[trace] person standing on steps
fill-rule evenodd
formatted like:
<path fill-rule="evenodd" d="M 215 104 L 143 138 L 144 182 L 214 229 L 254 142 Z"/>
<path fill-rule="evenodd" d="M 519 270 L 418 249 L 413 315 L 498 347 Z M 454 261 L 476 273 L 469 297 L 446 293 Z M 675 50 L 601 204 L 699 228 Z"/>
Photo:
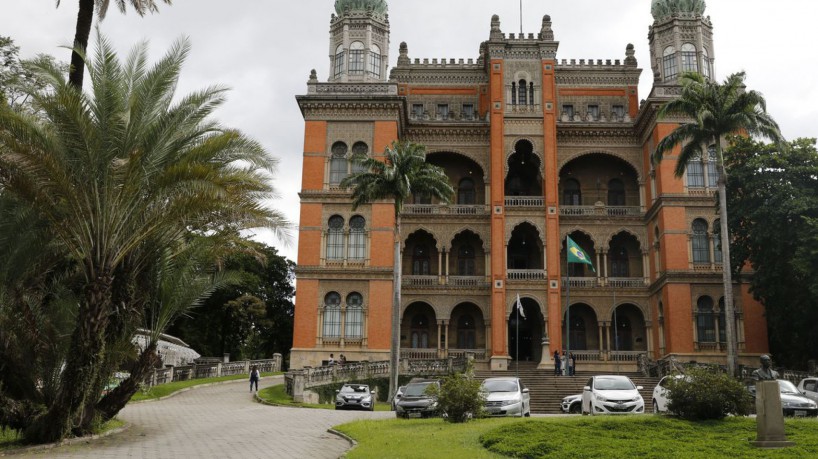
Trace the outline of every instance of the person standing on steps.
<path fill-rule="evenodd" d="M 575 375 L 575 358 L 573 354 L 574 353 L 569 353 L 568 360 L 568 369 L 570 377 Z"/>
<path fill-rule="evenodd" d="M 250 392 L 254 392 L 253 391 L 255 385 L 255 391 L 258 392 L 258 384 L 260 377 L 260 373 L 257 366 L 251 366 L 250 375 Z"/>
<path fill-rule="evenodd" d="M 561 364 L 559 352 L 558 350 L 555 350 L 553 356 L 555 368 L 553 373 L 557 376 L 559 376 L 561 371 Z"/>
<path fill-rule="evenodd" d="M 563 350 L 561 358 L 561 374 L 567 376 L 568 374 L 568 357 L 565 350 Z"/>

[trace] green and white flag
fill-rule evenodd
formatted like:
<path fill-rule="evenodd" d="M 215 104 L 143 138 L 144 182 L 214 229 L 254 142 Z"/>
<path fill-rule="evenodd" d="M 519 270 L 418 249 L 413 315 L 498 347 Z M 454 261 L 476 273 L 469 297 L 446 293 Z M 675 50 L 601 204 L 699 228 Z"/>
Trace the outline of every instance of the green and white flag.
<path fill-rule="evenodd" d="M 590 259 L 584 251 L 567 235 L 567 263 L 581 263 L 588 264 L 593 272 L 596 272 Z"/>

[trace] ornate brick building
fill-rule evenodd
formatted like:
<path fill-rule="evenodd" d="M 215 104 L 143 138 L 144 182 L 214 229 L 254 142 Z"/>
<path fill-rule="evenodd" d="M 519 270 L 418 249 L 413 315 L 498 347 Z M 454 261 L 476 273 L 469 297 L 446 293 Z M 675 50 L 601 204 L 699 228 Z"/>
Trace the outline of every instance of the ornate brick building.
<path fill-rule="evenodd" d="M 683 361 L 726 362 L 721 255 L 713 229 L 718 226 L 713 196 L 718 176 L 707 157 L 692 164 L 682 179 L 674 177 L 675 155 L 654 166 L 649 158 L 658 141 L 674 129 L 678 120 L 656 119 L 657 107 L 679 93 L 678 75 L 692 70 L 712 78 L 714 53 L 711 23 L 700 0 L 653 0 L 649 39 L 653 87 L 641 104 L 636 90 L 641 72 L 630 44 L 621 59 L 593 60 L 560 59 L 549 15 L 543 18 L 541 30 L 528 34 L 504 33 L 496 15 L 476 59 L 410 59 L 407 45 L 401 42 L 396 66 L 388 72 L 389 22 L 384 0 L 337 0 L 330 24 L 331 73 L 328 82 L 319 82 L 313 71 L 306 95 L 296 97 L 305 121 L 295 328 L 291 367 L 317 365 L 331 354 L 345 354 L 348 360 L 387 360 L 389 352 L 393 262 L 393 203 L 381 202 L 352 211 L 348 193 L 337 186 L 354 169 L 351 154 L 364 153 L 378 158 L 393 140 L 408 140 L 426 145 L 428 161 L 445 169 L 457 193 L 452 203 L 440 203 L 416 195 L 402 213 L 401 357 L 436 358 L 473 352 L 482 366 L 505 370 L 513 359 L 548 362 L 550 353 L 566 346 L 566 302 L 570 303 L 569 342 L 585 369 L 633 364 L 640 352 L 655 360 L 672 355 Z M 740 362 L 753 363 L 768 348 L 763 306 L 753 300 L 744 284 L 734 284 Z M 592 259 L 597 269 L 565 262 L 565 236 L 570 235 Z M 519 319 L 514 305 L 519 294 L 526 320 Z"/>

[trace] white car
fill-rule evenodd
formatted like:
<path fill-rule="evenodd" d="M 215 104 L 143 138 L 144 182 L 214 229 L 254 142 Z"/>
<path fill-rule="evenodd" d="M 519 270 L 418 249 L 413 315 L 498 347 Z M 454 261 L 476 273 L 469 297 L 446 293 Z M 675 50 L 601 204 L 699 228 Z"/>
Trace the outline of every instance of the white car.
<path fill-rule="evenodd" d="M 398 402 L 402 397 L 404 393 L 406 386 L 399 386 L 393 399 L 391 405 L 391 411 L 395 411 L 396 410 L 396 406 Z"/>
<path fill-rule="evenodd" d="M 670 376 L 664 376 L 653 390 L 652 402 L 654 415 L 655 414 L 668 412 L 669 393 L 669 389 L 667 388 L 667 384 L 671 378 L 681 379 L 685 376 L 681 375 L 672 375 Z"/>
<path fill-rule="evenodd" d="M 797 389 L 802 395 L 818 403 L 818 378 L 811 377 L 803 379 L 799 382 Z"/>
<path fill-rule="evenodd" d="M 621 414 L 644 413 L 645 403 L 639 392 L 643 387 L 637 386 L 626 376 L 614 375 L 600 375 L 589 378 L 583 390 L 581 410 L 583 414 Z"/>
<path fill-rule="evenodd" d="M 580 413 L 581 411 L 582 394 L 577 394 L 575 395 L 570 395 L 563 398 L 561 404 L 561 408 L 564 413 Z"/>
<path fill-rule="evenodd" d="M 511 377 L 498 377 L 485 379 L 481 385 L 481 392 L 484 393 L 486 414 L 493 416 L 511 416 L 530 417 L 530 398 L 529 391 L 519 378 Z"/>

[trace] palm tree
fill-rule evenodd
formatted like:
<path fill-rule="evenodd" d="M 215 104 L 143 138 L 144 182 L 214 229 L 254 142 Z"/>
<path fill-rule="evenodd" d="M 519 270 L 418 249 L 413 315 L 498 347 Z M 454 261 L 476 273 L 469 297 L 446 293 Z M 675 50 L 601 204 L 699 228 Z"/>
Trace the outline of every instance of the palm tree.
<path fill-rule="evenodd" d="M 224 89 L 214 86 L 183 97 L 174 97 L 182 65 L 190 47 L 184 39 L 174 44 L 165 56 L 152 67 L 148 66 L 146 45 L 137 45 L 123 65 L 108 42 L 101 35 L 95 55 L 85 61 L 92 85 L 88 94 L 77 90 L 54 65 L 45 62 L 37 69 L 52 83 L 52 91 L 31 95 L 41 114 L 36 117 L 0 106 L 0 193 L 14 199 L 44 222 L 50 240 L 75 267 L 79 281 L 76 322 L 54 400 L 44 412 L 36 414 L 24 434 L 27 440 L 46 442 L 64 438 L 77 423 L 83 407 L 99 396 L 93 389 L 103 377 L 109 342 L 118 329 L 127 330 L 127 320 L 139 319 L 142 307 L 135 282 L 150 273 L 162 252 L 193 234 L 224 238 L 250 228 L 269 228 L 286 238 L 287 223 L 281 214 L 260 202 L 276 195 L 269 179 L 277 164 L 257 142 L 208 118 L 224 100 Z"/>
<path fill-rule="evenodd" d="M 95 9 L 101 21 L 105 16 L 112 0 L 79 0 L 79 10 L 75 29 L 74 50 L 72 50 L 71 63 L 69 71 L 69 79 L 76 88 L 82 88 L 84 76 L 84 52 L 87 48 Z M 156 0 L 114 0 L 122 14 L 126 12 L 126 5 L 130 4 L 139 15 L 143 17 L 146 12 L 154 12 L 158 11 Z M 171 4 L 173 0 L 161 0 L 167 4 Z M 60 0 L 55 3 L 60 6 Z"/>
<path fill-rule="evenodd" d="M 734 311 L 726 193 L 727 172 L 724 166 L 723 144 L 727 135 L 740 134 L 765 137 L 779 143 L 783 141 L 778 125 L 766 111 L 766 103 L 764 97 L 756 91 L 746 91 L 744 86 L 745 72 L 731 74 L 722 84 L 710 80 L 697 73 L 687 73 L 681 77 L 682 91 L 680 96 L 662 106 L 657 115 L 661 119 L 671 116 L 688 119 L 658 143 L 653 158 L 654 163 L 659 163 L 665 154 L 682 144 L 675 169 L 676 177 L 682 177 L 691 161 L 701 157 L 709 146 L 715 148 L 717 168 L 719 172 L 717 205 L 720 213 L 720 231 L 723 266 L 724 304 L 725 310 L 728 372 L 735 376 L 737 350 Z"/>
<path fill-rule="evenodd" d="M 394 232 L 393 302 L 392 309 L 392 334 L 390 358 L 390 377 L 389 398 L 393 399 L 397 389 L 400 339 L 400 329 L 401 255 L 400 251 L 401 235 L 401 214 L 403 206 L 407 199 L 414 194 L 425 194 L 447 202 L 454 195 L 454 191 L 443 169 L 426 162 L 425 146 L 410 142 L 394 142 L 384 153 L 385 157 L 383 161 L 374 158 L 364 157 L 353 158 L 360 166 L 362 171 L 353 174 L 343 179 L 339 185 L 343 188 L 352 188 L 352 209 L 356 209 L 361 205 L 381 200 L 392 200 L 394 204 L 395 227 Z"/>

